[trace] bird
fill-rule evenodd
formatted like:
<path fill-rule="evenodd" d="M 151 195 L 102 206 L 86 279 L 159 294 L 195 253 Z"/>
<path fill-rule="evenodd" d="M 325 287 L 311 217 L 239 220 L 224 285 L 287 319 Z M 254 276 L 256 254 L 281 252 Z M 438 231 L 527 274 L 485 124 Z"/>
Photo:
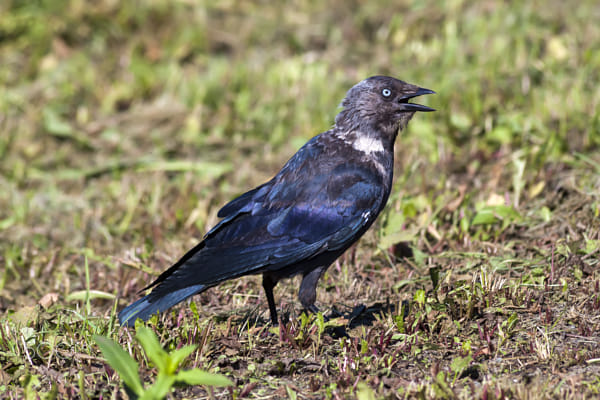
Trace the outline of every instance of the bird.
<path fill-rule="evenodd" d="M 132 326 L 137 319 L 148 320 L 153 314 L 162 312 L 192 296 L 228 280 L 254 274 L 262 274 L 262 283 L 268 304 L 272 325 L 279 325 L 273 291 L 279 280 L 301 274 L 302 278 L 298 293 L 299 302 L 307 312 L 318 313 L 316 298 L 317 283 L 328 267 L 366 232 L 383 209 L 391 192 L 394 161 L 394 144 L 399 132 L 403 130 L 416 112 L 431 112 L 433 108 L 410 102 L 412 98 L 436 92 L 387 76 L 372 76 L 354 85 L 347 93 L 331 129 L 314 136 L 295 153 L 272 179 L 228 202 L 218 212 L 219 222 L 205 234 L 202 240 L 140 292 L 152 289 L 148 294 L 120 311 L 119 318 L 121 326 Z"/>

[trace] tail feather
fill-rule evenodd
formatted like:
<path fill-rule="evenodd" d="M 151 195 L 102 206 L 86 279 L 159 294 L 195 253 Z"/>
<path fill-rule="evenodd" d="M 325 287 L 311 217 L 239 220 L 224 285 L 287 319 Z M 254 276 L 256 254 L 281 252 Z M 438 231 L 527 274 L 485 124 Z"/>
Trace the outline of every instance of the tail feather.
<path fill-rule="evenodd" d="M 158 297 L 152 293 L 140 299 L 123 309 L 118 315 L 121 326 L 133 326 L 136 319 L 140 318 L 145 321 L 149 319 L 154 313 L 161 313 L 166 310 L 189 297 L 204 290 L 207 287 L 204 285 L 196 285 L 176 290 L 166 294 L 164 296 Z"/>

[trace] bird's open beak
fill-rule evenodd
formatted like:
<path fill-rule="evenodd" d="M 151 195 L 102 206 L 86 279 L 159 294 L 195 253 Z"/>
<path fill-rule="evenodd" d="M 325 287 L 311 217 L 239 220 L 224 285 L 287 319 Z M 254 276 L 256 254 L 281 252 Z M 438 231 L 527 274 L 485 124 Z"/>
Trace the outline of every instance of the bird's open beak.
<path fill-rule="evenodd" d="M 422 105 L 413 103 L 409 103 L 409 99 L 423 95 L 430 94 L 435 94 L 435 92 L 431 90 L 423 88 L 419 88 L 415 93 L 406 95 L 401 98 L 400 102 L 402 105 L 402 111 L 417 111 L 428 112 L 435 111 L 435 109 Z"/>

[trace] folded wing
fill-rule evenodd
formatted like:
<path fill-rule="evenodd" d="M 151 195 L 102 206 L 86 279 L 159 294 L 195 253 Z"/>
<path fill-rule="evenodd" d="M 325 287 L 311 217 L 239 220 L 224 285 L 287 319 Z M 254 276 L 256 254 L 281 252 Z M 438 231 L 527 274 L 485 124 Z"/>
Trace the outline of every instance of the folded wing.
<path fill-rule="evenodd" d="M 364 168 L 348 167 L 342 164 L 325 171 L 305 171 L 300 160 L 290 169 L 293 158 L 275 178 L 225 205 L 217 215 L 224 219 L 206 234 L 202 242 L 186 254 L 174 265 L 162 274 L 148 287 L 155 287 L 150 294 L 123 310 L 120 316 L 121 322 L 133 321 L 138 317 L 148 317 L 156 311 L 163 311 L 192 295 L 200 292 L 223 281 L 245 275 L 270 271 L 282 271 L 281 276 L 286 276 L 285 269 L 329 251 L 341 252 L 355 242 L 373 222 L 386 200 L 381 180 L 374 172 Z M 295 269 L 289 268 L 291 276 Z"/>

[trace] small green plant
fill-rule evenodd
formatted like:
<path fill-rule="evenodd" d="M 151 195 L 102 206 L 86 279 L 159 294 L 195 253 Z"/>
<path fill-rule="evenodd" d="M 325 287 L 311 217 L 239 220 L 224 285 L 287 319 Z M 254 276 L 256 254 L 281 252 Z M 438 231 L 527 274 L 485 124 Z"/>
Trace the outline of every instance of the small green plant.
<path fill-rule="evenodd" d="M 453 359 L 451 363 L 450 368 L 454 373 L 454 377 L 452 383 L 453 385 L 456 381 L 458 377 L 459 378 L 462 373 L 468 368 L 472 360 L 471 354 L 466 355 L 468 356 L 462 357 L 457 357 Z"/>
<path fill-rule="evenodd" d="M 376 395 L 374 391 L 364 382 L 359 382 L 357 386 L 357 390 L 356 395 L 358 400 L 374 400 L 376 399 Z"/>
<path fill-rule="evenodd" d="M 119 374 L 129 393 L 130 397 L 149 400 L 154 399 L 163 399 L 171 390 L 176 383 L 182 383 L 190 385 L 202 385 L 222 387 L 234 385 L 229 379 L 222 375 L 208 373 L 197 368 L 176 372 L 183 360 L 189 356 L 195 349 L 196 345 L 187 345 L 168 353 L 161 346 L 154 332 L 148 328 L 141 326 L 137 329 L 136 338 L 141 345 L 148 358 L 153 362 L 159 371 L 154 383 L 150 387 L 144 388 L 138 373 L 139 365 L 133 358 L 114 341 L 106 337 L 95 335 L 94 339 L 109 364 Z"/>

